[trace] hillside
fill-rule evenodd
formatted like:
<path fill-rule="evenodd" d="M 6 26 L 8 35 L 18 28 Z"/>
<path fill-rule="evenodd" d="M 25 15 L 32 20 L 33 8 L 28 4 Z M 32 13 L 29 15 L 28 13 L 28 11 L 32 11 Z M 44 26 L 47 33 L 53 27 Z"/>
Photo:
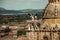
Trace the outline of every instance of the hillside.
<path fill-rule="evenodd" d="M 3 8 L 0 8 L 0 14 L 18 14 L 16 15 L 21 14 L 26 14 L 30 13 L 35 14 L 40 14 L 44 12 L 44 9 L 30 9 L 18 10 L 7 10 Z"/>

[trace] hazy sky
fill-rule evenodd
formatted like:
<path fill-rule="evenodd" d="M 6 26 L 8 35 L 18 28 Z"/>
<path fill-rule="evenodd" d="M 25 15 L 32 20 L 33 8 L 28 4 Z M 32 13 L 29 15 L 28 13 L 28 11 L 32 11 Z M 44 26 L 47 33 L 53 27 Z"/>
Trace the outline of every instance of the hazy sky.
<path fill-rule="evenodd" d="M 29 9 L 44 9 L 48 2 L 48 0 L 0 0 L 0 7 L 2 7 L 9 10 L 16 10 Z"/>

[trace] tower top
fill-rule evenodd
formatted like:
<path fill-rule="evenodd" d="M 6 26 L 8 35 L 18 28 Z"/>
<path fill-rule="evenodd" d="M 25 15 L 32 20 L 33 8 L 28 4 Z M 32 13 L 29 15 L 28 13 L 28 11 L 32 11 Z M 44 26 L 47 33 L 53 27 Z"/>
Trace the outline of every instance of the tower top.
<path fill-rule="evenodd" d="M 60 2 L 60 0 L 48 0 L 49 2 L 49 3 Z"/>
<path fill-rule="evenodd" d="M 60 10 L 59 12 L 60 8 L 60 0 L 49 0 L 49 3 L 45 11 L 43 19 L 44 18 L 60 18 Z M 50 3 L 51 3 L 51 4 L 50 5 Z"/>

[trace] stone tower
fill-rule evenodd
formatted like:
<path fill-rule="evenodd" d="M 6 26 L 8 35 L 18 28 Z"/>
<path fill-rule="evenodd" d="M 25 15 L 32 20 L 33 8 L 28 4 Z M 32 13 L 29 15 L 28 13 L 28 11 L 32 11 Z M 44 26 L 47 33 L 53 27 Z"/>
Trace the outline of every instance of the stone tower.
<path fill-rule="evenodd" d="M 46 29 L 47 31 L 45 32 L 46 34 L 49 37 L 48 40 L 60 40 L 60 33 L 59 30 L 60 30 L 60 0 L 48 0 L 49 3 L 48 4 L 45 10 L 45 13 L 44 14 L 42 22 L 43 21 L 43 24 L 42 25 L 44 26 L 45 29 Z M 42 27 L 42 26 L 41 26 Z M 49 30 L 50 30 L 50 31 Z M 49 31 L 49 32 L 48 32 Z M 44 33 L 43 34 L 44 34 Z M 48 35 L 47 34 L 48 34 Z"/>
<path fill-rule="evenodd" d="M 50 25 L 51 24 L 60 24 L 60 0 L 49 0 L 49 3 L 46 9 L 45 8 L 45 12 L 43 18 L 47 20 L 44 21 Z"/>

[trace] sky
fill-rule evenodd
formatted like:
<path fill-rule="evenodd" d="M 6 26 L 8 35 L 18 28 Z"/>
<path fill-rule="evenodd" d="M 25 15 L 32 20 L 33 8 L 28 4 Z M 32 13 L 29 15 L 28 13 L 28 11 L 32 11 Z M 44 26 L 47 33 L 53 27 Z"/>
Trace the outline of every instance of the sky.
<path fill-rule="evenodd" d="M 0 7 L 10 10 L 16 10 L 29 9 L 44 9 L 46 6 L 48 2 L 48 0 L 0 0 Z"/>

